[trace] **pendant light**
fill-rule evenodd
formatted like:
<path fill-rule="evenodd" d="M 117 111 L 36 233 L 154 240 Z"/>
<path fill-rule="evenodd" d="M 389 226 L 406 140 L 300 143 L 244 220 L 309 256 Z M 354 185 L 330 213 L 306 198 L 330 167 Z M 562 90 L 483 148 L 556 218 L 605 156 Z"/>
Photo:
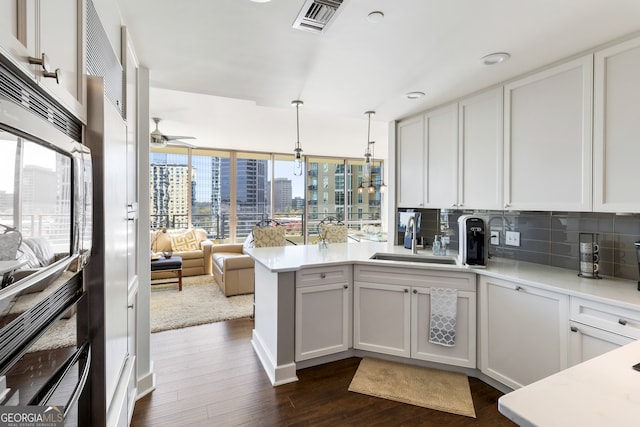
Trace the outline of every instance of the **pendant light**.
<path fill-rule="evenodd" d="M 375 144 L 375 141 L 371 141 L 370 134 L 371 118 L 375 113 L 375 111 L 368 111 L 363 114 L 368 115 L 367 147 L 364 156 L 363 178 L 362 182 L 358 188 L 358 192 L 362 194 L 364 191 L 364 182 L 368 181 L 369 185 L 368 188 L 368 192 L 371 193 L 375 192 L 375 187 L 373 183 L 372 178 L 373 160 L 374 162 L 373 154 L 371 149 L 373 144 Z"/>
<path fill-rule="evenodd" d="M 303 164 L 301 154 L 302 151 L 300 143 L 299 130 L 299 106 L 303 105 L 303 101 L 299 100 L 293 100 L 290 104 L 295 105 L 296 109 L 296 142 L 294 150 L 295 155 L 294 162 L 294 176 L 301 176 L 303 171 Z"/>

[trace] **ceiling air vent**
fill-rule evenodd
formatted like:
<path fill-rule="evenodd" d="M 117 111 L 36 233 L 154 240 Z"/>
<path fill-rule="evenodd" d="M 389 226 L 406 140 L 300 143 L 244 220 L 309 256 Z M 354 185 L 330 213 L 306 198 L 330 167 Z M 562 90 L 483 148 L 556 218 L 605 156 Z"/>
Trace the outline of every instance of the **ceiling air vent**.
<path fill-rule="evenodd" d="M 294 28 L 318 33 L 323 31 L 344 0 L 306 0 L 293 25 Z"/>

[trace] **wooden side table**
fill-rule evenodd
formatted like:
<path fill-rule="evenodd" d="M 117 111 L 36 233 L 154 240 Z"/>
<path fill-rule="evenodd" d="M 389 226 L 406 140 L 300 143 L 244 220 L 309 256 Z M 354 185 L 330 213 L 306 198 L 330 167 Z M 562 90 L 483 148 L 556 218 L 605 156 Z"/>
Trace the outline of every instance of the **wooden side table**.
<path fill-rule="evenodd" d="M 168 272 L 174 272 L 177 274 L 178 286 L 179 291 L 182 291 L 182 258 L 179 256 L 173 256 L 169 258 L 160 258 L 156 260 L 151 260 L 151 272 L 165 271 Z M 164 279 L 158 279 L 151 282 L 152 285 L 161 284 L 176 283 L 172 281 L 167 281 Z"/>

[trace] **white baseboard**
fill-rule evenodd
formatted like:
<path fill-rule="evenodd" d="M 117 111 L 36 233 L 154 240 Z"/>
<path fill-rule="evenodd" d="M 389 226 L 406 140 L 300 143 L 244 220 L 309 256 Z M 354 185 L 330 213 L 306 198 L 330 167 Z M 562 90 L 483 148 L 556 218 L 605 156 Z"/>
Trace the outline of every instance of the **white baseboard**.
<path fill-rule="evenodd" d="M 272 385 L 275 386 L 297 381 L 298 379 L 296 373 L 296 364 L 292 362 L 284 365 L 277 365 L 273 359 L 270 353 L 264 345 L 262 340 L 255 329 L 253 331 L 251 343 Z"/>

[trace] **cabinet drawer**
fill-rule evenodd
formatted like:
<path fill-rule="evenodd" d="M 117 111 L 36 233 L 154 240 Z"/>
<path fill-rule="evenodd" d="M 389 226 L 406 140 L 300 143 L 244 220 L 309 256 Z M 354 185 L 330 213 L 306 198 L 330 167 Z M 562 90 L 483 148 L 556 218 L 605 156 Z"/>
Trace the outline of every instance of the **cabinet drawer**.
<path fill-rule="evenodd" d="M 640 339 L 640 312 L 604 303 L 573 297 L 571 299 L 571 320 L 612 332 L 635 339 Z"/>
<path fill-rule="evenodd" d="M 343 265 L 341 266 L 331 266 L 312 268 L 307 268 L 296 272 L 296 287 L 303 286 L 334 283 L 351 282 L 351 265 Z"/>
<path fill-rule="evenodd" d="M 464 291 L 476 292 L 476 280 L 475 273 L 471 273 L 455 271 L 433 270 L 418 268 L 394 267 L 383 267 L 371 265 L 356 265 L 354 271 L 354 280 L 358 281 L 371 283 L 392 284 L 402 286 L 410 286 L 433 287 L 453 288 Z"/>

